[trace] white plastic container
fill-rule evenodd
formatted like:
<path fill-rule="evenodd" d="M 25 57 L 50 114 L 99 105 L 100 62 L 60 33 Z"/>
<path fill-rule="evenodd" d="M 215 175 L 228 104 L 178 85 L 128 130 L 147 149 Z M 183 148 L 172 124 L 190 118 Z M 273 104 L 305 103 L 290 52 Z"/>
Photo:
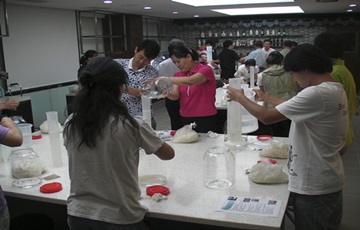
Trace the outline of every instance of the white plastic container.
<path fill-rule="evenodd" d="M 246 142 L 242 139 L 242 134 L 246 134 L 258 130 L 258 123 L 257 119 L 253 116 L 239 103 L 235 101 L 228 102 L 227 119 L 227 131 L 226 144 L 233 147 L 240 148 L 246 145 Z M 229 85 L 234 88 L 238 89 L 242 88 L 241 79 L 239 78 L 230 78 L 229 81 Z M 247 88 L 244 89 L 244 94 L 251 100 L 255 102 L 255 92 L 254 92 Z"/>
<path fill-rule="evenodd" d="M 242 124 L 242 133 L 245 134 L 256 131 L 258 128 L 258 122 L 257 118 L 252 115 L 242 106 L 241 105 Z M 247 89 L 243 91 L 245 92 L 244 93 L 247 97 L 249 99 L 255 102 L 255 97 L 256 93 L 248 89 Z"/>
<path fill-rule="evenodd" d="M 31 129 L 33 125 L 29 123 L 20 123 L 16 125 L 20 130 L 22 134 L 23 138 L 23 142 L 21 146 L 19 147 L 28 147 L 32 146 L 32 131 Z"/>

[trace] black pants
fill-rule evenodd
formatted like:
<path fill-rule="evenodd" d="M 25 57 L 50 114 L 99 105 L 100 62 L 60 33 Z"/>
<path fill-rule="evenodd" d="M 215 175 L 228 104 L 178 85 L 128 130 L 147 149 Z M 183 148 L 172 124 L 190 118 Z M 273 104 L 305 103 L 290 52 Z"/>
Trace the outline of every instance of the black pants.
<path fill-rule="evenodd" d="M 259 126 L 258 130 L 255 131 L 251 133 L 248 134 L 251 135 L 270 135 L 280 137 L 288 137 L 291 123 L 291 120 L 287 119 L 288 120 L 281 121 L 273 124 L 267 125 L 258 120 L 258 124 Z"/>
<path fill-rule="evenodd" d="M 174 101 L 166 98 L 165 103 L 166 108 L 169 116 L 170 117 L 171 129 L 172 130 L 177 130 L 183 127 L 182 118 L 181 118 L 179 110 L 180 110 L 180 105 L 179 100 Z"/>
<path fill-rule="evenodd" d="M 182 121 L 184 125 L 186 125 L 195 122 L 196 124 L 196 128 L 194 128 L 195 131 L 199 133 L 206 133 L 209 131 L 217 132 L 216 131 L 216 115 L 212 115 L 214 116 L 198 117 L 182 117 Z"/>

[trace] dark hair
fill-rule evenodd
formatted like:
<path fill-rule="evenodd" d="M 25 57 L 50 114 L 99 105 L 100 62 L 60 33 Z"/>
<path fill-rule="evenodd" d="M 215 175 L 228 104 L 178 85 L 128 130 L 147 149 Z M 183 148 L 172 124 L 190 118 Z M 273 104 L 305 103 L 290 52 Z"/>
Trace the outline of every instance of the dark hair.
<path fill-rule="evenodd" d="M 285 40 L 283 44 L 283 46 L 288 47 L 290 47 L 290 49 L 293 45 L 293 41 L 289 40 Z"/>
<path fill-rule="evenodd" d="M 231 40 L 225 40 L 223 43 L 223 48 L 227 48 L 232 45 L 233 45 L 233 41 Z"/>
<path fill-rule="evenodd" d="M 343 45 L 343 40 L 339 35 L 332 33 L 328 32 L 324 32 L 316 36 L 314 41 L 314 45 L 318 47 L 324 51 L 330 58 L 339 59 L 337 58 L 342 58 L 344 50 Z"/>
<path fill-rule="evenodd" d="M 177 46 L 184 45 L 185 45 L 185 41 L 184 41 L 180 39 L 174 39 L 170 40 L 170 41 L 168 45 L 168 48 L 169 54 L 173 48 Z"/>
<path fill-rule="evenodd" d="M 256 66 L 256 60 L 254 59 L 248 59 L 244 62 L 245 66 Z"/>
<path fill-rule="evenodd" d="M 284 60 L 284 67 L 285 71 L 290 71 L 297 72 L 305 70 L 308 70 L 312 72 L 321 74 L 332 71 L 332 62 L 330 58 L 319 48 L 313 45 L 309 44 L 303 44 L 297 46 L 289 52 Z"/>
<path fill-rule="evenodd" d="M 281 65 L 283 62 L 284 58 L 282 54 L 278 51 L 274 51 L 272 52 L 268 55 L 268 56 L 266 60 L 266 63 L 270 65 Z"/>
<path fill-rule="evenodd" d="M 111 125 L 111 131 L 116 131 L 117 127 L 117 123 L 121 120 L 125 128 L 131 130 L 135 128 L 138 132 L 139 125 L 135 119 L 131 117 L 125 104 L 119 99 L 121 95 L 120 87 L 127 84 L 128 78 L 126 71 L 119 64 L 108 57 L 99 57 L 92 60 L 86 67 L 79 77 L 80 88 L 72 104 L 73 115 L 66 125 L 64 131 L 71 139 L 77 134 L 79 137 L 79 143 L 76 144 L 78 148 L 84 144 L 90 148 L 95 148 L 97 138 L 103 135 L 104 128 L 109 121 L 109 117 L 115 118 Z M 130 122 L 125 122 L 127 120 Z"/>
<path fill-rule="evenodd" d="M 272 40 L 270 39 L 266 39 L 265 38 L 264 43 L 266 42 L 270 42 L 270 44 L 272 44 Z"/>
<path fill-rule="evenodd" d="M 144 55 L 149 59 L 155 59 L 158 55 L 160 51 L 160 46 L 157 41 L 156 41 L 152 39 L 144 39 L 137 48 L 137 52 L 144 50 Z"/>
<path fill-rule="evenodd" d="M 253 45 L 256 47 L 258 47 L 262 48 L 263 46 L 263 42 L 259 40 L 256 40 Z"/>
<path fill-rule="evenodd" d="M 205 44 L 208 44 L 212 46 L 216 46 L 215 45 L 214 41 L 213 41 L 209 39 L 207 40 L 206 40 Z"/>
<path fill-rule="evenodd" d="M 175 56 L 177 58 L 184 58 L 189 54 L 191 55 L 192 59 L 193 60 L 197 61 L 199 58 L 199 57 L 198 53 L 194 50 L 189 48 L 184 45 L 180 45 L 173 48 L 169 55 L 170 57 Z"/>
<path fill-rule="evenodd" d="M 88 50 L 83 54 L 85 55 L 81 56 L 79 61 L 80 65 L 86 64 L 86 61 L 90 58 L 96 57 L 98 56 L 98 52 L 94 50 Z"/>

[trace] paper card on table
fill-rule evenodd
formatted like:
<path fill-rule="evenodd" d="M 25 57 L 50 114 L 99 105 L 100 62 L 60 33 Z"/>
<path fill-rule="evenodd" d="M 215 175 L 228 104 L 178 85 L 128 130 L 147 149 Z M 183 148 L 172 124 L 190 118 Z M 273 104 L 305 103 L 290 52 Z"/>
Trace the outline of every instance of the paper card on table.
<path fill-rule="evenodd" d="M 61 177 L 55 174 L 52 174 L 44 177 L 42 178 L 45 180 L 51 180 L 56 179 Z"/>
<path fill-rule="evenodd" d="M 256 215 L 272 217 L 278 217 L 279 212 L 281 205 L 281 201 L 277 200 L 261 199 L 249 197 L 227 196 L 225 196 L 217 206 L 216 211 L 226 212 L 239 213 L 245 214 Z"/>

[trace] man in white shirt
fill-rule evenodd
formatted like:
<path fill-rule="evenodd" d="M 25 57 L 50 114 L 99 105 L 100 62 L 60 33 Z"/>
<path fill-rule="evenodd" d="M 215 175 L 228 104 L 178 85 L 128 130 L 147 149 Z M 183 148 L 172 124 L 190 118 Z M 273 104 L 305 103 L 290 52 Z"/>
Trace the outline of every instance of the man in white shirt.
<path fill-rule="evenodd" d="M 286 101 L 276 97 L 266 94 L 260 90 L 255 90 L 257 94 L 257 99 L 262 100 L 275 106 L 274 108 L 265 108 L 247 99 L 242 90 L 237 90 L 228 86 L 228 97 L 230 101 L 234 100 L 240 103 L 253 115 L 266 124 L 270 124 L 288 119 L 292 121 L 289 137 L 290 141 L 288 164 L 290 198 L 293 204 L 295 219 L 295 228 L 299 230 L 320 230 L 339 229 L 342 216 L 342 191 L 344 187 L 345 177 L 342 160 L 339 152 L 345 145 L 349 120 L 347 97 L 342 85 L 334 80 L 330 74 L 332 70 L 332 62 L 322 50 L 310 44 L 306 44 L 298 46 L 289 52 L 284 61 L 284 70 L 290 72 L 294 79 L 303 89 L 297 95 Z"/>

